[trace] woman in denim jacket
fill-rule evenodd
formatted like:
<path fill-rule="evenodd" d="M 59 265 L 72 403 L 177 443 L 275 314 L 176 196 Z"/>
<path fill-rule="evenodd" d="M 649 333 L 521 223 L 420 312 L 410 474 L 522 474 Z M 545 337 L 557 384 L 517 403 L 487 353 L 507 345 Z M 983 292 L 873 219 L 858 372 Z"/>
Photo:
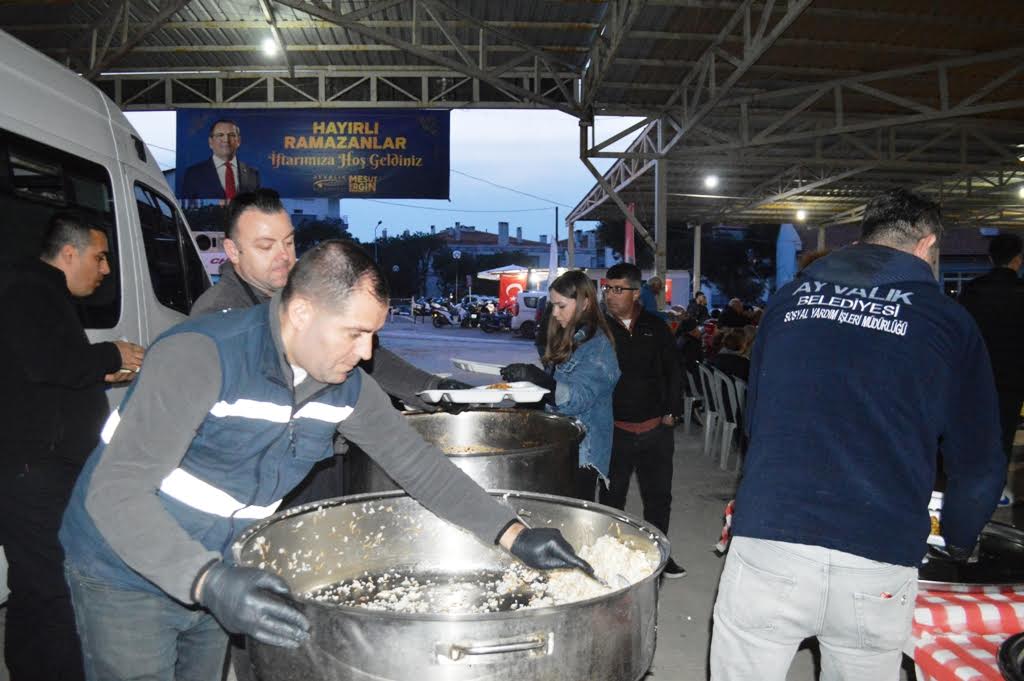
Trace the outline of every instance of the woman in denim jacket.
<path fill-rule="evenodd" d="M 549 290 L 549 300 L 552 305 L 552 323 L 548 325 L 546 342 L 542 362 L 554 375 L 531 364 L 512 364 L 502 369 L 503 379 L 511 381 L 530 381 L 551 391 L 546 398 L 550 409 L 560 414 L 576 417 L 585 428 L 585 436 L 580 446 L 577 479 L 577 498 L 594 502 L 597 477 L 607 481 L 611 451 L 613 425 L 612 394 L 620 374 L 611 334 L 597 301 L 596 290 L 589 278 L 582 271 L 569 271 L 555 279 Z"/>

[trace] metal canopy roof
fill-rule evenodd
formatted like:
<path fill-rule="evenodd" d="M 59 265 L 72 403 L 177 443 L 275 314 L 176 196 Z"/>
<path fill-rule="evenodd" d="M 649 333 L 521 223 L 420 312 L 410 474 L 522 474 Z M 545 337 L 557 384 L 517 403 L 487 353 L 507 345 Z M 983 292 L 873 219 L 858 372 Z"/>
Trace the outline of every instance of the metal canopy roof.
<path fill-rule="evenodd" d="M 654 213 L 687 221 L 790 222 L 798 208 L 807 211 L 807 224 L 824 225 L 854 221 L 863 202 L 878 190 L 896 185 L 915 187 L 941 198 L 946 214 L 961 223 L 1023 225 L 1024 138 L 1024 4 L 1016 0 L 757 0 L 176 0 L 95 0 L 86 2 L 0 5 L 0 27 L 93 79 L 124 109 L 192 107 L 539 107 L 563 110 L 581 119 L 581 159 L 600 180 L 567 219 L 621 219 L 627 203 L 636 202 L 641 236 Z M 609 151 L 627 135 L 593 139 L 593 117 L 601 113 L 646 116 L 631 132 L 640 134 L 627 151 Z M 261 42 L 269 36 L 285 50 L 276 57 L 263 56 Z M 604 157 L 617 159 L 609 172 L 600 175 L 590 160 Z M 703 177 L 712 172 L 721 178 L 715 190 L 704 189 Z"/>

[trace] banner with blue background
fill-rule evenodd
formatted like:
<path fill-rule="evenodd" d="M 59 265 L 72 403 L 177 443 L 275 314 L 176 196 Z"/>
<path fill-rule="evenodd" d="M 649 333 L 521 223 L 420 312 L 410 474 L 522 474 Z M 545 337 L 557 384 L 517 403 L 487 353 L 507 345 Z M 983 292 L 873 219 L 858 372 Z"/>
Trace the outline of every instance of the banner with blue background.
<path fill-rule="evenodd" d="M 178 109 L 177 118 L 176 192 L 179 198 L 224 199 L 224 160 L 237 159 L 230 169 L 238 192 L 263 186 L 275 189 L 285 198 L 449 198 L 450 136 L 449 110 L 364 110 L 292 109 L 248 110 L 230 109 Z"/>

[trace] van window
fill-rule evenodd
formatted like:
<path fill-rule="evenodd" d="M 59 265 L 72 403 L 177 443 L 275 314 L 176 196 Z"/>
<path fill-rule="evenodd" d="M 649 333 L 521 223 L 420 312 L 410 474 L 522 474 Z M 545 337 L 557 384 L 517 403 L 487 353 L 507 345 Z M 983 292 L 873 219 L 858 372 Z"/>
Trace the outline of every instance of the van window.
<path fill-rule="evenodd" d="M 185 222 L 171 202 L 155 190 L 141 183 L 136 183 L 134 190 L 142 231 L 144 247 L 154 293 L 161 304 L 187 315 L 195 299 L 209 286 L 202 262 L 192 245 Z"/>
<path fill-rule="evenodd" d="M 528 308 L 532 309 L 536 309 L 539 301 L 541 297 L 531 296 L 524 296 L 522 301 L 524 305 Z"/>
<path fill-rule="evenodd" d="M 112 328 L 118 324 L 121 301 L 120 268 L 111 178 L 103 166 L 75 155 L 7 131 L 0 131 L 0 213 L 4 219 L 4 259 L 10 261 L 38 257 L 49 218 L 56 212 L 71 211 L 81 216 L 84 221 L 105 231 L 108 237 L 111 272 L 93 294 L 76 302 L 84 328 Z"/>

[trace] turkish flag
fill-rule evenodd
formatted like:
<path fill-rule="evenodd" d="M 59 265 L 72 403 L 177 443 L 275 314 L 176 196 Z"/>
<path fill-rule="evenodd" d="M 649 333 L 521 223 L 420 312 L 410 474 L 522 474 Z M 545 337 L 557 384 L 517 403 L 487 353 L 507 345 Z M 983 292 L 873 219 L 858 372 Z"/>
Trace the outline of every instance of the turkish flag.
<path fill-rule="evenodd" d="M 499 309 L 503 309 L 508 305 L 516 301 L 519 292 L 526 290 L 527 282 L 527 272 L 517 274 L 504 274 L 500 275 L 499 284 Z"/>

